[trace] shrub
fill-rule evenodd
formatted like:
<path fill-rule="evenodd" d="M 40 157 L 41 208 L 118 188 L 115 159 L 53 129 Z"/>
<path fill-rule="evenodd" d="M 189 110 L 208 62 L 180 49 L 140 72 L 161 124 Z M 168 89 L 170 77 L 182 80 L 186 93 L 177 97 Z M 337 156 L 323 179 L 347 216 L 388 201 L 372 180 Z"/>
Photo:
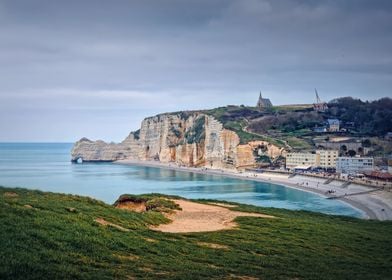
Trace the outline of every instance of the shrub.
<path fill-rule="evenodd" d="M 147 201 L 146 204 L 146 210 L 149 211 L 168 212 L 170 212 L 174 210 L 181 210 L 181 209 L 178 204 L 177 205 L 174 201 L 163 198 L 151 198 L 153 199 Z"/>

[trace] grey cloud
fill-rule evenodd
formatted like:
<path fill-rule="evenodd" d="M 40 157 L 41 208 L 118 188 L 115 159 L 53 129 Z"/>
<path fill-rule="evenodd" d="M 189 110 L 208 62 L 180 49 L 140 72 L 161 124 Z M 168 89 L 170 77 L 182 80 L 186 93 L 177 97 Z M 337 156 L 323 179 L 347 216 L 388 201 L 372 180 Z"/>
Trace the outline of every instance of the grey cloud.
<path fill-rule="evenodd" d="M 0 103 L 1 130 L 8 130 L 7 135 L 0 134 L 0 140 L 24 139 L 39 140 L 51 139 L 74 140 L 97 119 L 104 120 L 104 127 L 89 132 L 93 137 L 103 138 L 110 134 L 114 140 L 119 140 L 129 128 L 135 128 L 144 116 L 165 111 L 210 107 L 228 104 L 253 104 L 260 89 L 276 103 L 309 103 L 313 101 L 313 88 L 317 87 L 325 100 L 340 96 L 351 95 L 365 99 L 372 99 L 391 95 L 392 77 L 392 5 L 390 1 L 353 1 L 226 0 L 104 1 L 0 0 Z M 39 112 L 48 117 L 45 122 L 61 122 L 65 127 L 74 128 L 67 137 L 55 130 L 45 130 L 50 124 L 43 125 L 39 120 Z M 10 126 L 4 119 L 16 120 Z M 20 116 L 22 108 L 26 113 Z M 117 124 L 110 127 L 110 121 Z"/>

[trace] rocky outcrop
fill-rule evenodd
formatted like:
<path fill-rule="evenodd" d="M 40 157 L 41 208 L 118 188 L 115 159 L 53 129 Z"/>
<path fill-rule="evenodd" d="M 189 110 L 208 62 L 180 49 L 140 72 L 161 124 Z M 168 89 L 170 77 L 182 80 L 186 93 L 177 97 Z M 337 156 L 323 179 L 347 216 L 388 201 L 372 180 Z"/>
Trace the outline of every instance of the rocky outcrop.
<path fill-rule="evenodd" d="M 240 145 L 240 139 L 235 132 L 223 128 L 222 124 L 211 116 L 197 112 L 182 112 L 178 113 L 164 114 L 144 119 L 139 131 L 131 133 L 125 140 L 118 144 L 99 141 L 94 141 L 84 138 L 75 143 L 72 152 L 72 162 L 82 161 L 86 162 L 113 161 L 124 159 L 139 160 L 154 160 L 162 162 L 173 162 L 180 165 L 191 166 L 205 166 L 211 168 L 240 168 L 254 166 L 257 162 L 257 157 L 263 154 L 273 158 L 282 154 L 282 150 L 274 145 L 261 141 L 252 141 L 245 145 Z"/>
<path fill-rule="evenodd" d="M 96 141 L 92 141 L 86 138 L 83 138 L 76 142 L 72 150 L 71 154 L 72 158 L 72 162 L 84 161 L 85 162 L 110 162 L 123 159 L 132 158 L 136 158 L 140 146 L 138 142 L 135 138 L 134 133 L 131 133 L 124 141 L 118 144 L 112 143 L 107 143 L 100 140 Z"/>
<path fill-rule="evenodd" d="M 280 148 L 268 142 L 264 141 L 252 141 L 242 145 L 237 146 L 237 150 L 236 157 L 237 155 L 236 166 L 238 168 L 251 167 L 257 164 L 263 157 L 267 157 L 270 159 L 274 159 L 280 156 L 285 155 L 286 151 L 282 148 Z"/>

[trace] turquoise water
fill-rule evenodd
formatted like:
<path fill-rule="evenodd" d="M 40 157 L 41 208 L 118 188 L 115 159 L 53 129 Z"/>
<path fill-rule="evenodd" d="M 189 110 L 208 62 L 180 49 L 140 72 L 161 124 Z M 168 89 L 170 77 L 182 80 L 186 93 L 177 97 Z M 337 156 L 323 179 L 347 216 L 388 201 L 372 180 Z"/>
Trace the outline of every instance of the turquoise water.
<path fill-rule="evenodd" d="M 112 204 L 121 194 L 128 193 L 138 194 L 155 192 L 159 193 L 179 195 L 188 198 L 202 198 L 217 199 L 261 206 L 291 209 L 301 209 L 325 213 L 361 217 L 362 213 L 346 204 L 335 200 L 328 200 L 317 195 L 269 183 L 265 183 L 233 179 L 223 177 L 168 170 L 149 167 L 127 166 L 107 163 L 87 164 L 70 164 L 70 151 L 73 144 L 65 143 L 38 144 L 20 143 L 0 143 L 0 185 L 10 187 L 22 187 L 57 192 L 91 196 Z"/>

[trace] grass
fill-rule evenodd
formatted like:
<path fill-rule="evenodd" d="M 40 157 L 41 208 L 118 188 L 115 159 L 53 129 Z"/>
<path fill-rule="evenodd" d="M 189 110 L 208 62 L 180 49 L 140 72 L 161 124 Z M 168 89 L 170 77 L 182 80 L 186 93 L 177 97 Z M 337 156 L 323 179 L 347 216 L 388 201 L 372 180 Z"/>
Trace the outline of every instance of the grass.
<path fill-rule="evenodd" d="M 311 144 L 304 139 L 303 138 L 295 137 L 288 137 L 286 138 L 285 138 L 288 144 L 293 148 L 297 150 L 310 150 L 314 148 Z"/>
<path fill-rule="evenodd" d="M 236 210 L 274 215 L 277 219 L 266 219 L 250 217 L 238 217 L 239 229 L 207 233 L 173 234 L 151 231 L 148 226 L 169 222 L 161 213 L 153 211 L 134 213 L 121 210 L 91 198 L 19 189 L 0 188 L 0 279 L 136 279 L 140 278 L 151 279 L 240 279 L 245 276 L 263 279 L 389 279 L 392 274 L 392 255 L 390 249 L 392 245 L 392 222 L 367 221 L 353 218 L 326 215 L 302 211 L 294 211 L 239 205 Z M 130 230 L 126 232 L 96 223 L 97 217 Z M 148 195 L 148 199 L 154 198 L 163 195 Z"/>
<path fill-rule="evenodd" d="M 134 203 L 144 203 L 147 211 L 167 212 L 171 212 L 174 210 L 182 210 L 174 201 L 169 199 L 169 197 L 160 197 L 159 194 L 136 195 L 129 194 L 125 194 L 120 196 L 114 204 L 115 207 L 120 204 L 129 202 Z M 170 196 L 170 198 L 175 198 L 174 196 Z"/>
<path fill-rule="evenodd" d="M 205 111 L 205 113 L 211 115 L 221 122 L 224 128 L 232 131 L 236 132 L 240 139 L 240 144 L 246 144 L 251 141 L 266 141 L 270 143 L 279 147 L 285 147 L 285 142 L 278 139 L 275 139 L 267 135 L 262 135 L 249 132 L 245 131 L 245 128 L 249 122 L 248 118 L 252 118 L 264 115 L 264 114 L 272 112 L 266 111 L 261 112 L 257 108 L 253 107 L 229 106 L 225 107 L 221 107 L 210 110 Z"/>
<path fill-rule="evenodd" d="M 288 105 L 274 106 L 273 109 L 275 111 L 300 111 L 309 110 L 313 108 L 313 105 L 311 104 L 300 104 L 296 105 Z"/>

